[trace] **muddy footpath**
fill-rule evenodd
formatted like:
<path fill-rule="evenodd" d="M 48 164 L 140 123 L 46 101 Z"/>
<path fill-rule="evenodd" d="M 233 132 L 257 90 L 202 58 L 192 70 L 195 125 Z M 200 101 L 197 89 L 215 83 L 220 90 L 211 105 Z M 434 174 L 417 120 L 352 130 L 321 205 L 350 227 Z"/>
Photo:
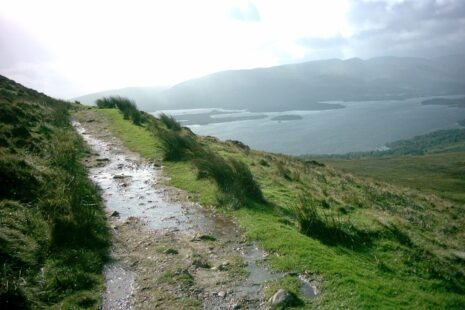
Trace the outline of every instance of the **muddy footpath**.
<path fill-rule="evenodd" d="M 243 238 L 237 225 L 215 212 L 190 201 L 187 193 L 166 185 L 167 178 L 159 164 L 147 161 L 126 149 L 119 140 L 110 134 L 108 122 L 92 110 L 77 112 L 73 125 L 92 149 L 85 160 L 91 178 L 100 188 L 105 203 L 108 220 L 113 233 L 113 244 L 110 263 L 105 268 L 106 290 L 103 297 L 103 309 L 267 309 L 270 303 L 264 300 L 264 283 L 281 277 L 285 274 L 271 272 L 265 267 L 268 254 Z M 318 293 L 316 287 L 302 278 L 302 292 L 311 297 Z"/>

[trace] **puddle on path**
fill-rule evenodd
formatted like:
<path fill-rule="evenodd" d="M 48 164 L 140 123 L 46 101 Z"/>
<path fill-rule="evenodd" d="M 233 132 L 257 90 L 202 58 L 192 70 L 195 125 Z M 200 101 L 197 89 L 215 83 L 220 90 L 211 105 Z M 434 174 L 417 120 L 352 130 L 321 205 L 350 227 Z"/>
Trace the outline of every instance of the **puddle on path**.
<path fill-rule="evenodd" d="M 284 273 L 280 273 L 272 272 L 263 266 L 267 253 L 260 249 L 254 245 L 249 245 L 244 248 L 241 252 L 243 258 L 246 265 L 246 269 L 248 273 L 248 276 L 245 282 L 238 286 L 237 290 L 243 298 L 247 298 L 247 296 L 256 296 L 261 294 L 262 284 L 268 281 L 275 280 L 280 278 L 286 274 Z"/>
<path fill-rule="evenodd" d="M 309 299 L 317 297 L 319 294 L 319 292 L 315 284 L 313 283 L 303 275 L 301 273 L 298 277 L 298 279 L 300 283 L 300 293 L 305 297 Z"/>
<path fill-rule="evenodd" d="M 265 261 L 268 254 L 264 251 L 254 245 L 248 245 L 242 249 L 241 254 L 246 264 L 247 264 L 246 269 L 249 274 L 245 282 L 238 286 L 237 290 L 243 298 L 250 296 L 255 296 L 260 295 L 263 283 L 270 281 L 277 280 L 287 275 L 289 273 L 277 272 L 272 272 L 264 266 Z M 315 284 L 310 281 L 305 275 L 299 274 L 297 278 L 300 285 L 299 290 L 303 297 L 310 299 L 318 296 L 319 292 Z"/>
<path fill-rule="evenodd" d="M 193 229 L 203 218 L 197 208 L 193 208 L 188 204 L 168 202 L 165 196 L 165 188 L 155 188 L 156 182 L 161 178 L 161 171 L 152 164 L 143 162 L 134 154 L 123 153 L 116 144 L 91 137 L 80 124 L 74 123 L 75 127 L 93 151 L 100 155 L 97 160 L 100 164 L 90 169 L 90 177 L 102 190 L 102 195 L 108 209 L 112 211 L 116 211 L 123 220 L 131 216 L 139 218 L 146 222 L 152 229 L 162 229 L 175 228 L 181 230 Z"/>

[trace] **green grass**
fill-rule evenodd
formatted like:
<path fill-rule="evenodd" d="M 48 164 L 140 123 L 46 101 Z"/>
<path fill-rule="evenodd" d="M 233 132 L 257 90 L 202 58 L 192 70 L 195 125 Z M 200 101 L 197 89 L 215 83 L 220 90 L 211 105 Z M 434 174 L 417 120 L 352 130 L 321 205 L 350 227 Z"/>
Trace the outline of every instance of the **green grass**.
<path fill-rule="evenodd" d="M 386 144 L 388 148 L 385 150 L 381 150 L 362 152 L 355 152 L 344 154 L 322 155 L 305 155 L 301 158 L 314 159 L 357 159 L 383 157 L 406 155 L 422 155 L 442 153 L 453 152 L 465 152 L 465 129 L 461 128 L 462 129 L 449 129 L 436 131 L 404 140 L 393 141 Z"/>
<path fill-rule="evenodd" d="M 110 121 L 111 130 L 115 135 L 122 140 L 126 147 L 148 159 L 158 161 L 162 159 L 164 155 L 161 140 L 155 139 L 147 129 L 147 126 L 134 126 L 129 122 L 125 121 L 121 116 L 121 113 L 115 109 L 102 109 L 98 111 Z M 177 162 L 164 161 L 163 166 L 169 176 L 184 176 L 181 178 L 173 178 L 170 182 L 173 186 L 184 189 L 193 194 L 198 201 L 205 205 L 212 205 L 215 203 L 216 191 L 216 185 L 209 180 L 205 179 L 201 180 L 197 180 L 197 173 L 194 166 Z"/>
<path fill-rule="evenodd" d="M 123 113 L 124 119 L 131 119 L 134 125 L 141 125 L 144 120 L 141 112 L 137 108 L 136 103 L 124 97 L 117 96 L 115 97 L 104 97 L 97 100 L 96 103 L 97 107 L 102 108 L 117 108 Z"/>
<path fill-rule="evenodd" d="M 0 89 L 7 87 L 13 96 L 6 98 L 0 96 L 0 264 L 0 309 L 54 308 L 76 309 L 81 308 L 99 309 L 103 283 L 102 269 L 106 260 L 110 237 L 103 212 L 99 192 L 87 177 L 87 173 L 80 160 L 86 151 L 85 144 L 70 125 L 68 111 L 73 108 L 70 104 L 47 97 L 0 77 Z"/>
<path fill-rule="evenodd" d="M 445 153 L 417 156 L 398 156 L 378 158 L 368 158 L 348 160 L 328 159 L 323 161 L 332 166 L 357 175 L 374 179 L 435 194 L 445 199 L 450 199 L 458 203 L 465 204 L 465 152 L 457 153 Z"/>
<path fill-rule="evenodd" d="M 145 157 L 151 159 L 161 159 L 163 154 L 160 142 L 152 138 L 146 129 L 146 126 L 134 126 L 132 123 L 124 121 L 121 117 L 121 113 L 115 109 L 101 109 L 99 112 L 103 113 L 111 122 L 112 126 L 111 130 L 117 137 L 121 138 L 127 147 Z"/>
<path fill-rule="evenodd" d="M 166 129 L 170 129 L 174 131 L 180 131 L 181 129 L 181 125 L 176 120 L 174 117 L 164 114 L 166 113 L 161 113 L 158 117 L 163 124 L 168 128 Z"/>
<path fill-rule="evenodd" d="M 197 137 L 198 141 L 220 156 L 235 158 L 247 164 L 263 193 L 266 202 L 248 201 L 247 206 L 236 210 L 221 209 L 227 214 L 235 218 L 249 239 L 257 241 L 266 250 L 270 252 L 269 263 L 275 270 L 314 273 L 321 279 L 319 286 L 323 293 L 318 298 L 304 301 L 303 308 L 320 307 L 325 309 L 346 308 L 356 309 L 365 308 L 387 309 L 398 308 L 417 308 L 460 309 L 465 306 L 465 288 L 464 265 L 454 254 L 455 250 L 461 252 L 465 245 L 463 205 L 454 204 L 436 197 L 382 183 L 357 178 L 320 165 L 305 162 L 289 157 L 244 149 L 232 143 L 222 142 L 210 137 Z M 327 243 L 323 234 L 307 235 L 300 232 L 295 208 L 303 194 L 318 202 L 317 211 L 320 215 L 338 219 L 357 231 L 370 236 L 370 242 L 360 245 L 349 242 Z M 168 162 L 164 161 L 165 173 L 171 177 L 170 184 L 193 193 L 193 197 L 205 205 L 217 205 L 218 187 L 210 180 L 197 178 L 197 169 L 192 161 Z M 163 157 L 158 138 L 142 128 L 125 121 L 116 110 L 95 111 L 111 120 L 111 129 L 131 149 L 150 159 L 159 160 Z M 285 279 L 280 284 L 295 292 L 295 280 Z"/>

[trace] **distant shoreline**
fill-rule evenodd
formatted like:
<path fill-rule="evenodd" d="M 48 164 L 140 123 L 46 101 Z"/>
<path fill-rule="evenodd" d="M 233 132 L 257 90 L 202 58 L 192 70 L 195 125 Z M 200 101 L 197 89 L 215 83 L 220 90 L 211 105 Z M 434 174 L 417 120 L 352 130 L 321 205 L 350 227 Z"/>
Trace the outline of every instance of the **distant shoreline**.
<path fill-rule="evenodd" d="M 299 115 L 279 115 L 281 116 L 276 116 L 271 118 L 271 120 L 276 121 L 285 121 L 302 120 L 303 118 L 303 117 Z"/>
<path fill-rule="evenodd" d="M 465 108 L 465 97 L 461 97 L 463 98 L 435 98 L 424 100 L 420 103 L 423 105 L 436 105 L 447 106 L 452 107 Z"/>

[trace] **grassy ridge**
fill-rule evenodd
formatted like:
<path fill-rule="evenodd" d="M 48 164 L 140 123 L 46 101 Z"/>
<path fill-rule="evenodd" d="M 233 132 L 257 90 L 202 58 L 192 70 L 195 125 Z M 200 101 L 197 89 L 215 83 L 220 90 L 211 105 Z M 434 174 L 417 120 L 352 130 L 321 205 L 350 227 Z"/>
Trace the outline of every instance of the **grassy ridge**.
<path fill-rule="evenodd" d="M 423 135 L 414 137 L 410 139 L 395 141 L 387 144 L 389 150 L 381 152 L 382 155 L 410 155 L 431 154 L 449 152 L 465 151 L 465 129 L 449 129 L 447 130 L 439 130 Z"/>
<path fill-rule="evenodd" d="M 465 152 L 457 152 L 455 153 L 441 153 L 428 155 L 414 156 L 394 156 L 379 158 L 367 158 L 347 160 L 343 159 L 321 159 L 326 163 L 334 167 L 353 174 L 369 178 L 419 190 L 437 195 L 463 205 L 465 204 Z"/>
<path fill-rule="evenodd" d="M 389 149 L 363 152 L 355 152 L 344 154 L 322 155 L 306 155 L 300 157 L 304 159 L 317 159 L 321 160 L 334 159 L 353 159 L 376 158 L 380 158 L 403 155 L 410 155 L 414 156 L 419 155 L 428 155 L 442 153 L 465 152 L 465 129 L 449 129 L 445 130 L 439 130 L 424 135 L 416 136 L 410 139 L 394 141 L 386 144 Z"/>
<path fill-rule="evenodd" d="M 389 143 L 389 150 L 383 151 L 365 152 L 323 156 L 303 156 L 304 159 L 316 159 L 349 173 L 414 189 L 433 194 L 460 204 L 465 204 L 465 160 L 465 129 L 450 129 L 437 131 L 406 140 L 402 140 Z"/>
<path fill-rule="evenodd" d="M 85 308 L 99 308 L 101 294 L 103 287 L 102 269 L 107 256 L 109 235 L 98 191 L 87 178 L 86 171 L 80 161 L 86 150 L 84 143 L 71 126 L 68 111 L 73 108 L 69 103 L 58 101 L 26 88 L 8 79 L 0 77 L 0 267 L 0 309 L 21 309 L 50 307 L 70 309 Z"/>
<path fill-rule="evenodd" d="M 207 147 L 218 156 L 233 158 L 247 164 L 261 190 L 266 202 L 248 200 L 245 206 L 237 210 L 223 209 L 239 222 L 250 239 L 259 241 L 264 248 L 272 253 L 269 258 L 270 265 L 281 271 L 311 272 L 319 282 L 323 293 L 319 298 L 304 303 L 303 307 L 344 308 L 463 308 L 465 304 L 465 290 L 464 263 L 459 254 L 465 245 L 463 207 L 440 199 L 434 196 L 424 195 L 414 191 L 405 191 L 393 186 L 358 179 L 338 172 L 315 162 L 306 163 L 294 158 L 249 150 L 234 142 L 223 142 L 211 137 L 196 137 L 197 142 Z M 98 110 L 99 115 L 110 120 L 113 132 L 131 149 L 150 159 L 159 160 L 163 158 L 162 140 L 151 134 L 145 127 L 135 126 L 125 120 L 117 110 Z M 205 205 L 219 205 L 217 192 L 221 189 L 210 179 L 198 178 L 198 170 L 192 160 L 164 161 L 165 172 L 171 177 L 170 183 L 193 193 L 195 198 Z M 302 230 L 303 219 L 316 215 L 305 210 L 301 197 L 308 197 L 313 202 L 319 225 L 316 229 Z M 282 286 L 297 294 L 296 279 L 288 277 L 271 286 Z M 336 228 L 341 237 L 327 238 Z M 299 216 L 298 209 L 306 211 Z"/>
<path fill-rule="evenodd" d="M 304 155 L 303 159 L 317 159 L 334 167 L 353 174 L 419 190 L 425 192 L 434 194 L 461 204 L 465 204 L 465 172 L 464 168 L 465 148 L 465 129 L 441 130 L 404 140 L 395 141 L 388 144 L 390 150 L 367 152 L 351 153 L 339 155 L 318 156 Z"/>

